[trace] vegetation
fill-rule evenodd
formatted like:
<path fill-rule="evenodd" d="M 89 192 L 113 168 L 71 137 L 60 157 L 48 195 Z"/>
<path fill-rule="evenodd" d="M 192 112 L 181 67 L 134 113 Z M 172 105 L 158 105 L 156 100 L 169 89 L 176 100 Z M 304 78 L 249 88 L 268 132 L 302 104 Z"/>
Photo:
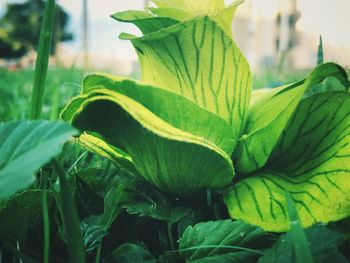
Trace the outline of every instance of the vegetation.
<path fill-rule="evenodd" d="M 21 71 L 22 80 L 5 71 L 1 72 L 7 82 L 1 84 L 0 92 L 10 94 L 12 108 L 0 108 L 6 122 L 0 123 L 0 257 L 5 262 L 184 262 L 285 262 L 289 263 L 320 262 L 349 262 L 350 230 L 350 186 L 347 179 L 349 172 L 350 83 L 348 75 L 340 65 L 323 62 L 323 54 L 319 54 L 319 65 L 301 80 L 277 88 L 252 91 L 252 87 L 266 82 L 266 78 L 253 80 L 249 65 L 232 39 L 230 28 L 234 13 L 241 0 L 225 7 L 221 0 L 210 1 L 156 0 L 157 7 L 148 12 L 130 11 L 114 14 L 114 19 L 135 24 L 143 33 L 142 38 L 122 33 L 121 38 L 130 40 L 138 53 L 143 71 L 142 82 L 103 74 L 91 74 L 84 79 L 81 94 L 72 99 L 62 111 L 61 118 L 66 122 L 56 121 L 57 113 L 67 99 L 77 93 L 76 85 L 69 85 L 69 93 L 62 96 L 62 83 L 79 81 L 83 73 L 56 69 L 47 76 L 43 117 L 52 120 L 18 121 L 29 117 L 29 113 L 35 111 L 41 114 L 40 103 L 32 103 L 30 107 L 16 108 L 17 98 L 29 99 L 31 90 L 21 85 L 30 82 L 31 71 Z M 13 96 L 13 85 L 20 85 L 27 95 Z M 39 65 L 47 65 L 47 52 L 39 60 Z M 36 74 L 40 73 L 41 67 L 36 67 Z M 40 44 L 48 45 L 47 39 Z"/>
<path fill-rule="evenodd" d="M 34 69 L 20 69 L 15 71 L 11 71 L 0 68 L 0 120 L 3 122 L 14 120 L 21 120 L 30 118 L 31 104 L 31 98 L 34 75 Z M 77 95 L 80 91 L 81 79 L 83 78 L 84 74 L 83 70 L 72 68 L 65 69 L 63 68 L 51 68 L 48 73 L 46 84 L 46 95 L 44 99 L 43 114 L 42 119 L 57 120 L 59 117 L 59 113 L 70 98 Z"/>

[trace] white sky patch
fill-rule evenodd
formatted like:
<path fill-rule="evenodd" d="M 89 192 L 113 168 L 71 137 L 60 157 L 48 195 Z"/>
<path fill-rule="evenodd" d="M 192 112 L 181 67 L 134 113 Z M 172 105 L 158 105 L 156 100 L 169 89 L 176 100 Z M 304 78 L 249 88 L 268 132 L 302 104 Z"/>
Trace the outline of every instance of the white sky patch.
<path fill-rule="evenodd" d="M 298 6 L 302 13 L 302 17 L 297 26 L 302 30 L 319 34 L 323 36 L 325 42 L 333 45 L 346 46 L 350 48 L 350 12 L 350 0 L 299 0 Z"/>

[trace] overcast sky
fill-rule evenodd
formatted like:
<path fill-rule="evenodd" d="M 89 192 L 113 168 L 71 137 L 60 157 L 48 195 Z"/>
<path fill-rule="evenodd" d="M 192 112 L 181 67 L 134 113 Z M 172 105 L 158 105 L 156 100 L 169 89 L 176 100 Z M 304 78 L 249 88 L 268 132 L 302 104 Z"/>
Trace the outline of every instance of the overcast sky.
<path fill-rule="evenodd" d="M 118 40 L 118 35 L 122 32 L 139 33 L 133 26 L 127 24 L 119 23 L 110 18 L 110 15 L 116 12 L 131 9 L 142 9 L 144 0 L 88 0 L 89 5 L 90 23 L 90 49 L 94 52 L 102 52 L 109 54 L 117 55 L 121 59 L 125 59 L 136 58 L 133 50 L 128 42 Z M 326 43 L 338 46 L 348 46 L 350 49 L 350 0 L 298 0 L 298 8 L 302 13 L 302 17 L 298 23 L 298 27 L 302 30 L 322 35 Z M 76 38 L 73 44 L 71 43 L 72 48 L 80 50 L 81 44 L 81 8 L 82 0 L 58 0 L 64 7 L 72 17 L 70 25 L 70 29 L 75 33 Z M 274 17 L 275 12 L 280 8 L 287 5 L 289 0 L 249 0 L 242 5 L 249 5 L 248 1 L 252 1 L 256 5 L 259 15 L 267 17 Z M 0 0 L 0 11 L 6 2 L 13 2 L 17 0 Z M 244 12 L 244 6 L 240 9 Z"/>

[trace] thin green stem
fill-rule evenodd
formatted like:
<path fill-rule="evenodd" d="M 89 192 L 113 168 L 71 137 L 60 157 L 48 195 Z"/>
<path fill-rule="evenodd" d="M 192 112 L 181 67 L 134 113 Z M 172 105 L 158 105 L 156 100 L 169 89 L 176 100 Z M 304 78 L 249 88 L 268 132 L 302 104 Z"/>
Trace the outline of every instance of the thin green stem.
<path fill-rule="evenodd" d="M 50 224 L 49 217 L 48 198 L 48 192 L 47 187 L 48 179 L 47 175 L 43 175 L 45 176 L 42 176 L 43 180 L 42 202 L 43 225 L 44 233 L 44 242 L 43 261 L 45 263 L 49 263 L 50 249 Z"/>
<path fill-rule="evenodd" d="M 31 108 L 31 119 L 39 119 L 41 116 L 44 95 L 45 89 L 45 84 L 46 80 L 50 54 L 51 50 L 53 34 L 55 16 L 55 12 L 56 0 L 47 0 L 41 29 L 38 50 L 38 54 L 36 63 L 34 80 L 32 97 Z"/>
<path fill-rule="evenodd" d="M 62 201 L 60 196 L 54 185 L 51 185 L 50 189 L 53 196 L 55 200 L 56 205 L 61 219 L 63 223 L 64 219 L 62 215 L 63 215 Z"/>
<path fill-rule="evenodd" d="M 172 250 L 176 250 L 176 243 L 173 237 L 172 227 L 173 225 L 172 223 L 168 223 L 167 225 L 167 229 L 168 235 L 170 241 L 170 245 Z"/>
<path fill-rule="evenodd" d="M 102 241 L 101 241 L 97 248 L 96 259 L 95 258 L 95 263 L 100 263 L 101 259 L 100 260 L 101 256 L 102 246 Z"/>
<path fill-rule="evenodd" d="M 18 240 L 16 244 L 16 249 L 18 253 L 19 257 L 19 262 L 22 263 L 23 263 L 22 258 L 23 258 L 22 253 L 22 248 L 19 243 Z"/>
<path fill-rule="evenodd" d="M 79 220 L 76 208 L 72 191 L 68 183 L 64 172 L 59 163 L 54 159 L 53 163 L 58 174 L 60 185 L 60 191 L 62 203 L 63 215 L 62 215 L 64 227 L 67 237 L 68 248 L 69 256 L 69 262 L 74 263 L 84 263 L 85 259 L 84 244 L 83 245 L 82 235 L 80 227 Z"/>

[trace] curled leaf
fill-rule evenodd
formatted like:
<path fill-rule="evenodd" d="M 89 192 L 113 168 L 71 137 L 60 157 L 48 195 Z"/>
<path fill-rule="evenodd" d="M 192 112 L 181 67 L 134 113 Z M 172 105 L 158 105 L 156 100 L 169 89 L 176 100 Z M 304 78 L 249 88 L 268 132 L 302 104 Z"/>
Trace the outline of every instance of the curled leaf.
<path fill-rule="evenodd" d="M 96 75 L 88 77 L 84 83 L 84 93 L 72 101 L 62 114 L 63 119 L 70 122 L 78 129 L 103 142 L 98 149 L 100 151 L 105 150 L 110 158 L 114 158 L 115 153 L 109 153 L 115 149 L 128 155 L 138 173 L 151 183 L 160 189 L 169 193 L 191 196 L 210 188 L 222 188 L 228 185 L 233 178 L 234 172 L 229 155 L 232 151 L 235 144 L 233 129 L 225 121 L 188 100 L 174 93 L 151 86 L 144 85 L 131 81 Z M 97 148 L 91 148 L 94 152 Z"/>
<path fill-rule="evenodd" d="M 260 170 L 250 174 L 248 178 L 242 180 L 233 186 L 227 193 L 225 199 L 230 213 L 233 218 L 238 218 L 271 231 L 285 231 L 289 229 L 289 223 L 284 195 L 285 190 L 289 191 L 294 202 L 303 227 L 308 227 L 318 222 L 325 223 L 342 219 L 350 216 L 350 181 L 348 180 L 350 173 L 350 96 L 348 92 L 327 92 L 322 94 L 317 94 L 302 101 L 297 110 L 282 133 L 266 165 Z"/>

